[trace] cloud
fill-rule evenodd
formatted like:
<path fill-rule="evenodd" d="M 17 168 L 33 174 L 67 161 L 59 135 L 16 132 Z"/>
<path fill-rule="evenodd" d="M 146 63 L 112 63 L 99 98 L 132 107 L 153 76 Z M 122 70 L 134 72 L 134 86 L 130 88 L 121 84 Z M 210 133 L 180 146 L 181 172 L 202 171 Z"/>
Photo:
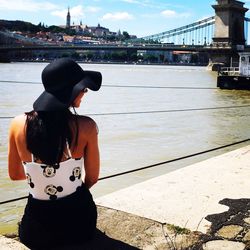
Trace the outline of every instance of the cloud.
<path fill-rule="evenodd" d="M 43 10 L 48 10 L 46 11 L 57 9 L 58 7 L 58 6 L 54 4 L 47 1 L 41 2 L 36 1 L 32 0 L 0 0 L 0 9 L 7 10 L 18 11 L 22 11 L 35 12 Z"/>
<path fill-rule="evenodd" d="M 100 11 L 102 9 L 99 7 L 91 6 L 87 6 L 85 9 L 86 12 L 90 12 L 95 13 Z"/>
<path fill-rule="evenodd" d="M 120 0 L 123 2 L 127 2 L 125 3 L 140 5 L 144 7 L 154 8 L 158 8 L 158 5 L 155 4 L 148 0 L 141 1 L 137 0 Z"/>
<path fill-rule="evenodd" d="M 155 0 L 119 0 L 121 1 L 130 4 L 134 4 L 138 5 L 152 9 L 162 9 L 171 7 L 172 8 L 185 8 L 187 7 L 179 4 L 171 3 L 167 3 L 163 1 L 163 2 L 158 1 L 157 3 L 157 5 Z"/>
<path fill-rule="evenodd" d="M 124 2 L 136 4 L 140 4 L 140 2 L 136 0 L 121 0 Z"/>
<path fill-rule="evenodd" d="M 168 18 L 176 17 L 177 15 L 177 13 L 175 11 L 171 10 L 165 10 L 160 13 L 165 17 Z"/>
<path fill-rule="evenodd" d="M 178 18 L 182 17 L 185 18 L 190 17 L 191 14 L 187 13 L 177 13 L 176 11 L 170 10 L 165 10 L 161 12 L 161 15 L 166 18 Z"/>
<path fill-rule="evenodd" d="M 84 16 L 83 7 L 80 5 L 70 8 L 70 14 L 71 18 L 76 19 L 85 17 Z M 51 12 L 52 15 L 57 16 L 65 20 L 67 15 L 68 10 L 66 9 L 62 10 L 58 10 Z"/>
<path fill-rule="evenodd" d="M 101 8 L 92 6 L 83 7 L 82 5 L 77 5 L 79 6 L 75 6 L 71 8 L 70 9 L 70 14 L 71 18 L 77 20 L 85 17 L 85 13 L 89 12 L 94 13 L 98 12 Z M 55 16 L 59 17 L 65 20 L 67 15 L 68 9 L 64 9 L 62 10 L 56 10 L 51 12 L 52 15 Z"/>
<path fill-rule="evenodd" d="M 113 13 L 106 13 L 102 18 L 102 20 L 110 20 L 115 21 L 126 20 L 130 20 L 134 19 L 133 15 L 130 14 L 126 12 L 117 12 Z"/>

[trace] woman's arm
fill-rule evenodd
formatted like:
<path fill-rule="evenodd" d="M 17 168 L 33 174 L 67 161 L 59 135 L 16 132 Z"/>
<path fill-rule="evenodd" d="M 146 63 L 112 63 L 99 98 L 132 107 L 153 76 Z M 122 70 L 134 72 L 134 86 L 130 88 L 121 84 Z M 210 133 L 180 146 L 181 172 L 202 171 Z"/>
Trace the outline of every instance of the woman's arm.
<path fill-rule="evenodd" d="M 19 125 L 20 124 L 19 122 L 20 118 L 18 117 L 16 118 L 14 118 L 10 125 L 9 136 L 8 155 L 8 167 L 9 175 L 12 180 L 24 180 L 27 178 L 26 177 L 22 164 L 17 148 L 16 140 L 16 136 L 17 132 L 20 128 Z"/>
<path fill-rule="evenodd" d="M 89 132 L 88 141 L 85 149 L 84 156 L 84 161 L 85 175 L 85 179 L 84 181 L 87 187 L 90 188 L 98 181 L 100 166 L 99 150 L 98 143 L 98 133 L 96 124 L 94 123 L 90 133 Z"/>

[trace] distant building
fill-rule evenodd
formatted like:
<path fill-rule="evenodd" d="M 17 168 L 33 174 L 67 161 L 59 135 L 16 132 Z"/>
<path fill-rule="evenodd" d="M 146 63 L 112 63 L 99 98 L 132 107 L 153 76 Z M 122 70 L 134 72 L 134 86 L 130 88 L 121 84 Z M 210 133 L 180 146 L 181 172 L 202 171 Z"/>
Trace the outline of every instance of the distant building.
<path fill-rule="evenodd" d="M 81 25 L 73 25 L 70 27 L 71 29 L 76 31 L 76 34 L 80 35 L 84 35 L 82 34 L 86 33 L 87 27 L 88 29 L 87 25 L 82 25 L 82 23 L 79 24 Z"/>
<path fill-rule="evenodd" d="M 104 27 L 100 26 L 100 24 L 96 25 L 98 26 L 90 27 L 88 27 L 88 32 L 97 37 L 104 37 L 110 34 L 110 33 L 109 29 L 108 29 Z"/>
<path fill-rule="evenodd" d="M 64 43 L 65 42 L 72 43 L 74 40 L 74 36 L 64 35 L 63 38 Z"/>
<path fill-rule="evenodd" d="M 120 38 L 122 37 L 122 34 L 120 30 L 117 32 L 111 32 L 108 28 L 102 27 L 98 22 L 98 25 L 96 26 L 87 26 L 86 24 L 82 24 L 82 20 L 81 19 L 80 24 L 76 24 L 73 22 L 72 26 L 71 24 L 71 20 L 70 9 L 68 6 L 68 10 L 66 18 L 66 25 L 60 25 L 59 27 L 67 29 L 75 30 L 76 34 L 76 35 L 85 36 L 91 36 L 99 38 L 107 38 L 113 36 Z M 133 36 L 133 38 L 136 38 L 136 36 Z M 67 39 L 65 40 L 69 40 L 71 39 Z"/>
<path fill-rule="evenodd" d="M 71 19 L 69 7 L 68 6 L 68 11 L 66 19 L 66 28 L 70 28 L 71 26 Z"/>

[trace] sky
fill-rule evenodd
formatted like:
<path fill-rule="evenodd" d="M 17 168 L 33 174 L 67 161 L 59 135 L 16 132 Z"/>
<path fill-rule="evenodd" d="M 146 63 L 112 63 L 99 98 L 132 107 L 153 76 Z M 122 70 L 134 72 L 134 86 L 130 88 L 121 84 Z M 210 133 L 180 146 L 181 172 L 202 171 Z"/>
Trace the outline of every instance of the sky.
<path fill-rule="evenodd" d="M 122 31 L 126 31 L 131 35 L 135 35 L 141 37 L 166 31 L 183 26 L 214 15 L 214 11 L 211 5 L 217 2 L 214 0 L 59 0 L 0 0 L 0 19 L 11 20 L 18 20 L 27 21 L 37 25 L 40 22 L 46 25 L 66 25 L 66 17 L 68 6 L 70 9 L 71 19 L 73 24 L 78 24 L 81 22 L 89 26 L 95 26 L 100 25 L 107 28 L 111 31 L 117 32 L 118 30 Z M 245 0 L 245 7 L 250 8 L 250 0 Z"/>

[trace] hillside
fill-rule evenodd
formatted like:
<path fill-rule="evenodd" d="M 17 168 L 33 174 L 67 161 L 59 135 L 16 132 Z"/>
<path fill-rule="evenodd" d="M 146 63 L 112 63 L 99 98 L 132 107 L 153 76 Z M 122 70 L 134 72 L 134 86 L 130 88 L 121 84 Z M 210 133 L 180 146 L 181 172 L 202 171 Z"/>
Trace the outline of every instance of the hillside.
<path fill-rule="evenodd" d="M 52 25 L 54 26 L 45 27 L 44 24 L 39 23 L 38 25 L 35 25 L 29 22 L 21 21 L 18 20 L 14 21 L 4 20 L 0 20 L 0 30 L 18 31 L 23 32 L 28 32 L 35 33 L 41 31 L 60 32 L 65 32 L 65 29 Z"/>

